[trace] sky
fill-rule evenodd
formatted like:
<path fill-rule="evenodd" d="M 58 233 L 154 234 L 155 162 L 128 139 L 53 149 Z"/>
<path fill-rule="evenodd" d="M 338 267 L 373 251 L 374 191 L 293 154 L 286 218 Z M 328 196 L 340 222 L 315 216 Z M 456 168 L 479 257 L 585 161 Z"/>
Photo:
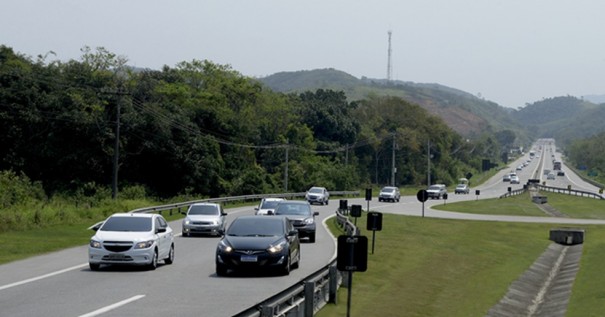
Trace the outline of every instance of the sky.
<path fill-rule="evenodd" d="M 357 77 L 387 79 L 389 43 L 387 32 L 391 31 L 391 57 L 392 79 L 420 83 L 436 83 L 459 89 L 506 107 L 518 108 L 543 99 L 561 96 L 605 95 L 605 42 L 601 32 L 605 31 L 605 0 L 269 0 L 2 0 L 0 12 L 0 44 L 10 47 L 16 52 L 34 59 L 39 55 L 47 55 L 47 60 L 80 60 L 82 47 L 102 47 L 113 53 L 126 57 L 132 66 L 159 69 L 165 65 L 172 67 L 183 61 L 206 60 L 230 67 L 245 76 L 262 77 L 281 72 L 333 68 Z"/>

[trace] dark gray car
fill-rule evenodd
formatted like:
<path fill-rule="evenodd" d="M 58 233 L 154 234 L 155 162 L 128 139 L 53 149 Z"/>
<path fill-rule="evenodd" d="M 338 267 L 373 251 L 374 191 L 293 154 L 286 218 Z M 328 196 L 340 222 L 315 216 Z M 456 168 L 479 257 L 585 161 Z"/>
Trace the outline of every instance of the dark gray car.
<path fill-rule="evenodd" d="M 319 215 L 319 212 L 313 212 L 309 203 L 305 201 L 283 201 L 278 204 L 275 210 L 275 215 L 282 216 L 286 216 L 293 224 L 298 231 L 300 238 L 307 237 L 311 243 L 314 243 L 316 238 L 316 229 L 315 216 Z"/>

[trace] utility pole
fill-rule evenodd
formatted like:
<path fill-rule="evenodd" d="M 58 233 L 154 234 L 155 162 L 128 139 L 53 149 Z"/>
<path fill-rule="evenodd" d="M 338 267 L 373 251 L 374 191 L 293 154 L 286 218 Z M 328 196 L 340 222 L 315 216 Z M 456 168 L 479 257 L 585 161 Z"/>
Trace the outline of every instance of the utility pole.
<path fill-rule="evenodd" d="M 285 162 L 284 181 L 284 186 L 285 192 L 288 192 L 288 175 L 289 157 L 289 146 L 288 141 L 286 141 L 286 145 L 285 150 L 286 148 L 285 155 Z"/>
<path fill-rule="evenodd" d="M 392 170 L 391 177 L 391 186 L 395 186 L 395 176 L 396 172 L 395 161 L 395 153 L 396 145 L 395 138 L 395 134 L 393 134 L 392 156 L 392 167 L 391 172 Z"/>
<path fill-rule="evenodd" d="M 430 176 L 430 158 L 431 160 L 430 153 L 430 140 L 428 140 L 427 143 L 427 186 L 429 186 L 431 185 Z"/>
<path fill-rule="evenodd" d="M 130 94 L 128 92 L 127 93 L 121 84 L 117 89 L 118 90 L 108 92 L 117 96 L 116 109 L 116 117 L 115 136 L 114 149 L 113 162 L 112 185 L 112 199 L 117 199 L 118 191 L 118 177 L 119 163 L 120 141 L 120 130 L 121 108 L 121 104 L 123 100 L 122 96 Z"/>
<path fill-rule="evenodd" d="M 113 167 L 112 188 L 112 199 L 116 200 L 118 189 L 118 169 L 119 159 L 120 127 L 121 105 L 121 98 L 122 97 L 118 98 L 116 114 L 115 140 L 114 147 Z"/>

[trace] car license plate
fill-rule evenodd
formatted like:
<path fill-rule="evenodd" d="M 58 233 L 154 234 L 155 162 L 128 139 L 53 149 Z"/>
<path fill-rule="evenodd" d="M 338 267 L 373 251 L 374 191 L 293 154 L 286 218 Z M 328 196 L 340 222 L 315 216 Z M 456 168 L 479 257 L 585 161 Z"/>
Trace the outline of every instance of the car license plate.
<path fill-rule="evenodd" d="M 242 261 L 240 262 L 257 262 L 257 256 L 247 255 L 242 255 L 240 260 Z"/>

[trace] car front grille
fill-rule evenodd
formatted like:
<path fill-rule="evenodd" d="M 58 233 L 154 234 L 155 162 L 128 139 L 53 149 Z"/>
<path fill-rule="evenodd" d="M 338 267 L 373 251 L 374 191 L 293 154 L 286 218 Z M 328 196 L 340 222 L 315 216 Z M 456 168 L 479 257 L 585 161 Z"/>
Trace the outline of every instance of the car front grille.
<path fill-rule="evenodd" d="M 202 225 L 206 226 L 215 224 L 213 222 L 205 221 L 194 221 L 190 223 L 193 225 Z"/>
<path fill-rule="evenodd" d="M 123 252 L 127 251 L 131 249 L 133 245 L 133 241 L 105 241 L 103 244 L 104 248 L 109 251 L 114 252 Z"/>

